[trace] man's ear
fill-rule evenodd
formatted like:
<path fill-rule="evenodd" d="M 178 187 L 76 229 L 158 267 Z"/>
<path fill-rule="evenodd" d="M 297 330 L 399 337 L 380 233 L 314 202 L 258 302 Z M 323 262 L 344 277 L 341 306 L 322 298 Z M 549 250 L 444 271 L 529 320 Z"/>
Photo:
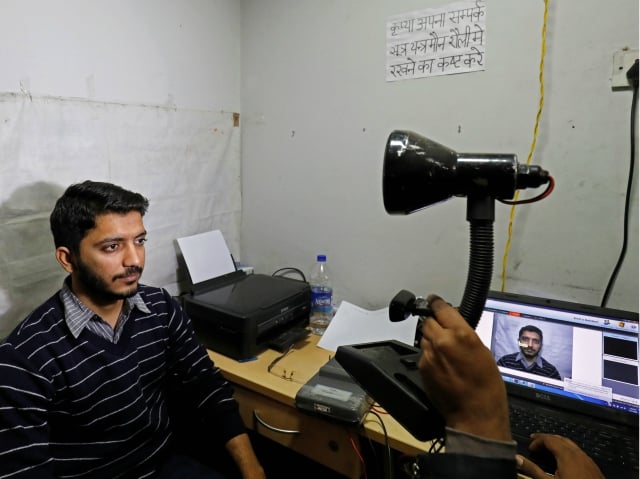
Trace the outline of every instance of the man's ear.
<path fill-rule="evenodd" d="M 57 260 L 64 270 L 69 273 L 73 272 L 75 268 L 73 260 L 73 253 L 66 247 L 61 246 L 56 249 L 55 255 Z"/>

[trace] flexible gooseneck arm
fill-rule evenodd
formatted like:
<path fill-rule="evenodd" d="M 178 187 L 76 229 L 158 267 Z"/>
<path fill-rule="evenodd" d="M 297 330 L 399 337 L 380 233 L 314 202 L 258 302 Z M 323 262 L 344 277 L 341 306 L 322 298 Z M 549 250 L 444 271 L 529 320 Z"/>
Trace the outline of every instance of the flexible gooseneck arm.
<path fill-rule="evenodd" d="M 470 250 L 467 281 L 459 310 L 461 314 L 475 330 L 478 323 L 490 288 L 493 269 L 493 253 L 494 249 L 493 236 L 493 225 L 495 214 L 495 200 L 489 196 L 476 197 L 470 195 L 467 199 L 467 219 L 470 224 Z"/>
<path fill-rule="evenodd" d="M 491 283 L 493 267 L 493 229 L 495 206 L 494 198 L 487 196 L 468 196 L 467 201 L 467 219 L 470 224 L 470 250 L 467 281 L 459 310 L 461 314 L 470 325 L 475 329 L 480 319 Z M 406 290 L 401 290 L 392 300 L 389 306 L 389 317 L 392 322 L 402 321 L 411 315 L 417 315 L 423 318 L 433 315 L 426 300 L 418 297 Z M 420 322 L 417 333 L 419 338 Z"/>

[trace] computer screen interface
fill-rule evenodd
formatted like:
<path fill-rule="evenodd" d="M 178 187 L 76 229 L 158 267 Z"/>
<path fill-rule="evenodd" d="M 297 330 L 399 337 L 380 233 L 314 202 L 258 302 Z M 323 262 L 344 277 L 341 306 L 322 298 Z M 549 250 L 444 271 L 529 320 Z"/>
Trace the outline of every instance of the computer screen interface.
<path fill-rule="evenodd" d="M 523 388 L 533 389 L 538 393 L 570 398 L 638 415 L 639 401 L 639 363 L 638 322 L 630 319 L 586 314 L 580 312 L 526 304 L 489 297 L 476 330 L 482 341 L 493 353 L 504 381 Z M 527 358 L 535 357 L 534 366 L 529 369 L 524 367 Z"/>

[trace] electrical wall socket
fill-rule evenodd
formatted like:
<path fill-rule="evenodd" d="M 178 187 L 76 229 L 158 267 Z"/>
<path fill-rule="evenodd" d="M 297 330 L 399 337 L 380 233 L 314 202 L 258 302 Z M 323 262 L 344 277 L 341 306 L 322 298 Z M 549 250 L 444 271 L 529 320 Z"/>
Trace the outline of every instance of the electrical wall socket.
<path fill-rule="evenodd" d="M 611 86 L 612 90 L 616 90 L 631 89 L 631 86 L 627 78 L 626 74 L 629 69 L 638 58 L 639 50 L 635 49 L 624 48 L 615 52 L 613 56 L 613 60 L 611 82 Z"/>

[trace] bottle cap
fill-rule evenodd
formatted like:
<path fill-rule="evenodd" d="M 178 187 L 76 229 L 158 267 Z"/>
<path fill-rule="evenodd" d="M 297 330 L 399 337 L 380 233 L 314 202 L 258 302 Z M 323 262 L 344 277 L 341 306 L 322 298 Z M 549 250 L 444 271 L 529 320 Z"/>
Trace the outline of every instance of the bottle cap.
<path fill-rule="evenodd" d="M 319 254 L 321 255 L 317 255 L 317 261 L 320 262 L 325 262 L 326 260 L 326 255 L 325 255 Z"/>

